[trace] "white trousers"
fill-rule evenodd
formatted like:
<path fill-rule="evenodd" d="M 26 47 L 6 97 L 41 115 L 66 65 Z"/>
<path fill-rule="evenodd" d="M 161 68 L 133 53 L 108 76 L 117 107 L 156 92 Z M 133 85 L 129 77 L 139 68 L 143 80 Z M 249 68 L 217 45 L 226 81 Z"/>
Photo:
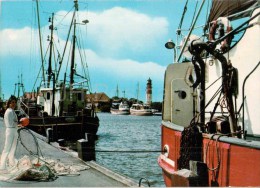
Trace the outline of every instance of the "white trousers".
<path fill-rule="evenodd" d="M 10 167 L 11 166 L 15 165 L 15 157 L 14 157 L 16 149 L 18 136 L 17 129 L 18 128 L 6 128 L 6 135 L 4 148 L 1 156 L 0 167 L 0 169 L 6 169 L 7 167 L 7 158 L 9 162 Z"/>

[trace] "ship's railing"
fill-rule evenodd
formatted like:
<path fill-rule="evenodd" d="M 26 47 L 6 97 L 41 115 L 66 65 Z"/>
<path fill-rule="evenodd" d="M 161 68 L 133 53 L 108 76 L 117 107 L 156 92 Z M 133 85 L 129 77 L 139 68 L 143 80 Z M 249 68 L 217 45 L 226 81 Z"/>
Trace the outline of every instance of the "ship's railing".
<path fill-rule="evenodd" d="M 34 109 L 36 107 L 31 107 L 22 101 L 20 99 L 20 110 L 19 108 L 20 111 L 28 116 L 30 115 L 30 109 Z"/>
<path fill-rule="evenodd" d="M 258 141 L 250 140 L 245 140 L 233 137 L 224 136 L 217 134 L 208 134 L 204 133 L 203 136 L 205 138 L 211 139 L 213 140 L 217 140 L 221 142 L 223 142 L 240 146 L 253 148 L 256 149 L 260 149 L 260 142 Z M 162 126 L 178 131 L 182 132 L 184 129 L 184 127 L 179 125 L 177 125 L 169 121 L 166 121 L 162 120 Z"/>

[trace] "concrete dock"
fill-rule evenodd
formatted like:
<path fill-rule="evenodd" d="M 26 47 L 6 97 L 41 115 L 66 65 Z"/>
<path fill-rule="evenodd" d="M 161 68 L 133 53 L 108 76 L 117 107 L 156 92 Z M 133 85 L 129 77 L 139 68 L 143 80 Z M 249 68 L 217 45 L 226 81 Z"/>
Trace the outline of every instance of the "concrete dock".
<path fill-rule="evenodd" d="M 93 161 L 89 162 L 85 162 L 73 155 L 45 142 L 43 137 L 35 133 L 39 146 L 44 157 L 45 158 L 49 158 L 57 160 L 65 164 L 71 164 L 84 165 L 90 168 L 86 169 L 88 170 L 80 171 L 80 175 L 76 176 L 59 176 L 56 180 L 48 182 L 28 181 L 19 181 L 15 180 L 7 181 L 0 181 L 0 187 L 132 187 L 138 187 L 138 183 L 127 177 L 114 172 L 110 170 L 99 165 Z M 3 124 L 3 120 L 4 119 L 0 118 L 0 155 L 2 151 L 4 146 L 5 133 L 5 129 Z M 23 147 L 19 142 L 18 145 L 15 156 L 18 159 L 25 155 L 30 155 Z M 22 133 L 24 143 L 30 148 L 35 148 L 35 143 L 31 141 L 30 135 L 26 136 L 27 133 Z"/>

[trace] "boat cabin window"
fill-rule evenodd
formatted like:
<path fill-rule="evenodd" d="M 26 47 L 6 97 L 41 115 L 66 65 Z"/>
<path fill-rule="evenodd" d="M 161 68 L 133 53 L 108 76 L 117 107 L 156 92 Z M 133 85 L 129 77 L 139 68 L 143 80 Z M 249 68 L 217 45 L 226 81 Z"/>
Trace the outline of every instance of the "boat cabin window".
<path fill-rule="evenodd" d="M 51 93 L 47 92 L 47 97 L 46 95 L 47 100 L 50 100 L 50 94 Z"/>
<path fill-rule="evenodd" d="M 80 93 L 77 94 L 77 99 L 80 100 L 82 100 L 82 94 Z"/>

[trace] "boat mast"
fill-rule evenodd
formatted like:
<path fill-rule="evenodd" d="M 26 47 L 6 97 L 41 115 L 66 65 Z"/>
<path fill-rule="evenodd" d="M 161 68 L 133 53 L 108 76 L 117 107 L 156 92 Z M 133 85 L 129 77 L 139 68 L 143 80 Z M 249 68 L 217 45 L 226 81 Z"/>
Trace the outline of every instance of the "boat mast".
<path fill-rule="evenodd" d="M 119 97 L 119 90 L 118 85 L 117 83 L 116 93 L 116 97 L 120 98 Z"/>
<path fill-rule="evenodd" d="M 74 19 L 73 35 L 72 48 L 71 64 L 70 73 L 70 98 L 72 102 L 72 93 L 74 80 L 74 76 L 75 70 L 74 71 L 75 61 L 75 53 L 76 37 L 76 19 Z M 74 0 L 74 8 L 75 8 L 74 10 L 75 12 L 78 11 L 78 0 Z"/>
<path fill-rule="evenodd" d="M 73 44 L 72 49 L 71 63 L 70 74 L 70 82 L 71 88 L 74 82 L 74 74 L 75 58 L 75 48 L 76 38 L 75 34 L 76 26 L 76 18 L 74 21 L 73 39 L 72 46 Z"/>
<path fill-rule="evenodd" d="M 24 86 L 22 80 L 22 73 L 20 78 L 19 74 L 18 77 L 18 81 L 19 82 L 15 83 L 15 87 L 14 94 L 16 97 L 16 87 L 17 89 L 17 96 L 19 99 L 20 95 L 20 89 L 22 89 L 23 95 L 25 93 Z"/>
<path fill-rule="evenodd" d="M 139 96 L 139 81 L 137 84 L 137 103 L 139 103 L 139 98 L 138 100 Z"/>
<path fill-rule="evenodd" d="M 36 0 L 37 15 L 38 23 L 38 31 L 39 35 L 40 47 L 41 60 L 42 72 L 42 77 L 44 85 L 45 87 L 45 80 L 44 61 L 43 55 L 42 44 L 41 31 L 40 22 L 39 9 L 38 0 Z"/>
<path fill-rule="evenodd" d="M 49 18 L 49 22 L 51 22 L 51 26 L 50 24 L 49 28 L 51 31 L 51 37 L 47 39 L 50 41 L 50 52 L 49 56 L 48 71 L 48 76 L 47 85 L 48 89 L 50 86 L 50 82 L 52 74 L 52 58 L 53 42 L 53 34 L 54 26 L 53 28 L 54 13 L 52 13 L 52 18 Z"/>

